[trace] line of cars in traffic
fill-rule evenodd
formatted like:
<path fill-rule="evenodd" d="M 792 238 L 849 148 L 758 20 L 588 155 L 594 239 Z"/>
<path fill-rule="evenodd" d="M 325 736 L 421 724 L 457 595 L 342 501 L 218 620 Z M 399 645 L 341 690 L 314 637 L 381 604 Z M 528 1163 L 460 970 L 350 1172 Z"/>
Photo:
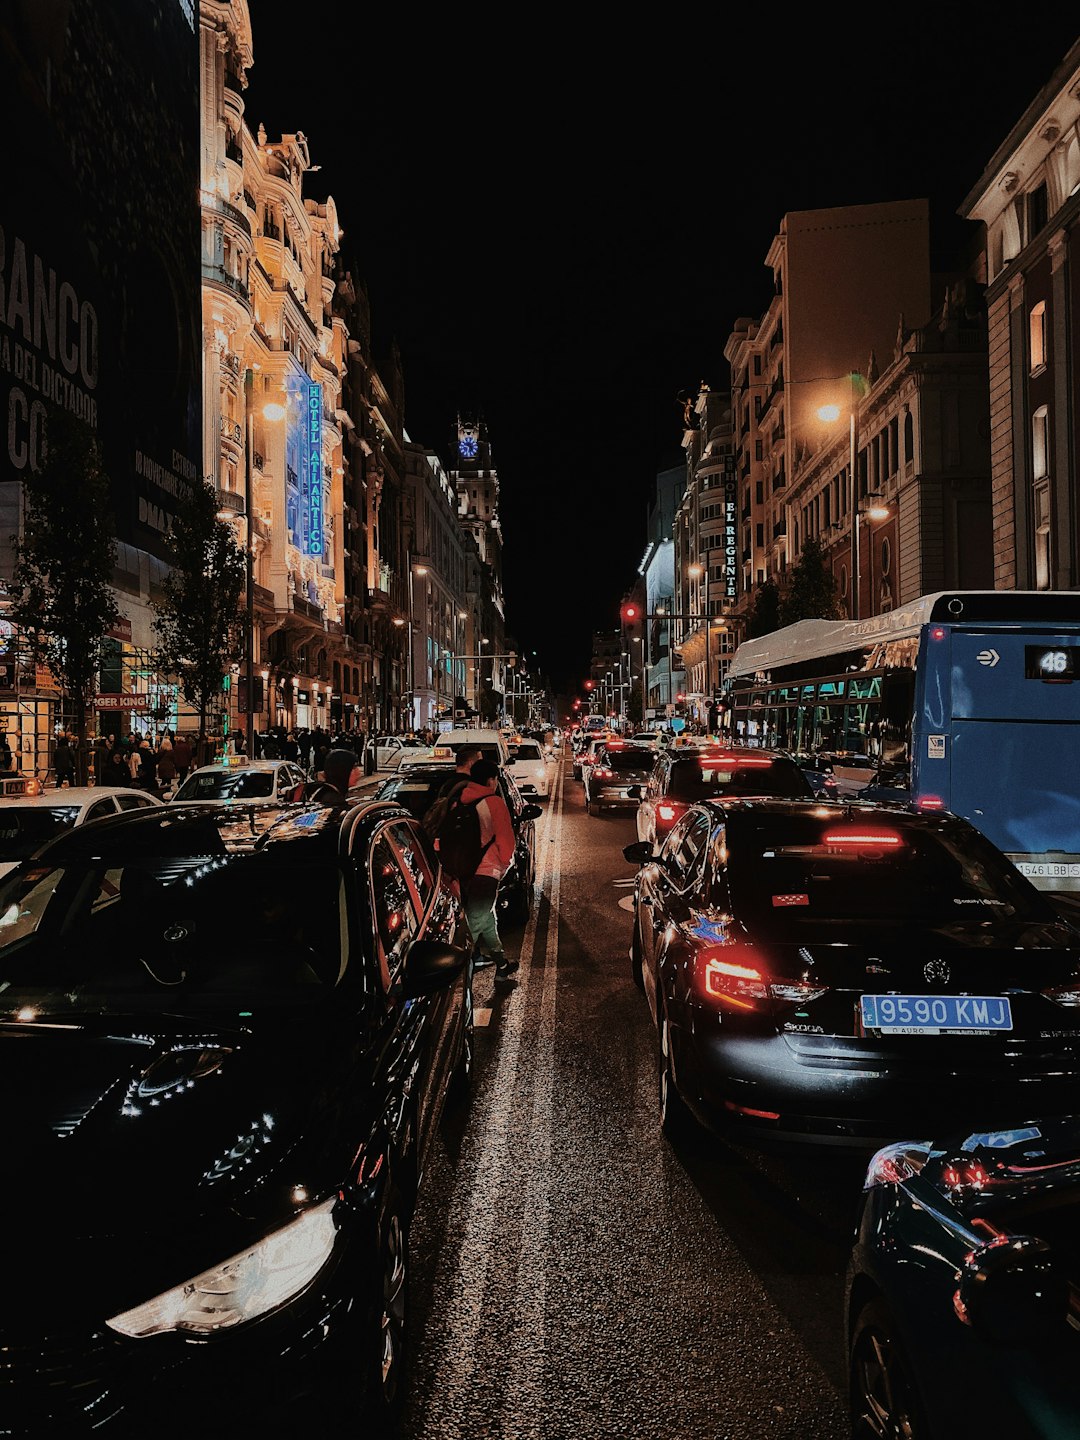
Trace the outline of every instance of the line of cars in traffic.
<path fill-rule="evenodd" d="M 11 1238 L 0 1305 L 0 1429 L 11 1435 L 191 1435 L 276 1423 L 392 1434 L 403 1397 L 411 1220 L 433 1137 L 444 1109 L 467 1094 L 474 1050 L 470 938 L 457 886 L 444 873 L 421 822 L 426 807 L 454 772 L 453 748 L 382 776 L 378 793 L 336 801 L 300 799 L 306 777 L 288 762 L 233 758 L 193 773 L 169 803 L 138 789 L 54 790 L 14 822 L 15 800 L 0 805 L 0 832 L 21 845 L 0 887 L 0 1063 L 11 1096 L 7 1138 L 19 1161 L 20 1185 L 7 1187 L 0 1212 Z M 508 921 L 524 921 L 533 903 L 536 821 L 543 812 L 500 772 L 518 843 L 503 906 Z M 39 830 L 25 819 L 61 805 Z"/>
<path fill-rule="evenodd" d="M 1067 908 L 1033 884 L 968 822 L 948 814 L 915 812 L 890 795 L 864 798 L 854 771 L 834 797 L 832 764 L 815 769 L 802 757 L 705 741 L 661 750 L 645 783 L 631 787 L 638 838 L 623 854 L 636 867 L 630 952 L 631 979 L 644 993 L 657 1036 L 659 1123 L 678 1146 L 710 1133 L 767 1148 L 862 1153 L 868 1163 L 845 1287 L 852 1435 L 917 1439 L 967 1433 L 973 1396 L 992 1397 L 995 1433 L 1045 1438 L 1080 1434 L 1080 1271 L 1075 1240 L 1080 1216 L 1080 935 Z"/>

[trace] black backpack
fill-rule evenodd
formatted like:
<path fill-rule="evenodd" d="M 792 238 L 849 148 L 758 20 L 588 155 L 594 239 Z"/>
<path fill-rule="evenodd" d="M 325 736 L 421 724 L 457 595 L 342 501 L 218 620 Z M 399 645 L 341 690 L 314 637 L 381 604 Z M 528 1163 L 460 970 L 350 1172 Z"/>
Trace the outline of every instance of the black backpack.
<path fill-rule="evenodd" d="M 483 842 L 477 806 L 486 796 L 466 803 L 460 800 L 466 781 L 444 796 L 440 796 L 429 809 L 424 819 L 425 828 L 438 842 L 438 852 L 441 864 L 448 874 L 460 881 L 467 881 L 473 878 L 485 852 L 493 841 Z"/>

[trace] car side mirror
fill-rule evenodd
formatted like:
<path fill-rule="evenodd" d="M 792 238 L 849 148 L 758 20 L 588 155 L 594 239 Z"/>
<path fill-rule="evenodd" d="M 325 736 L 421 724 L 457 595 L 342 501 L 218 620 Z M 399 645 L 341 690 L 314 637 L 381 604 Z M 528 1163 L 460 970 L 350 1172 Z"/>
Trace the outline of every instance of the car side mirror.
<path fill-rule="evenodd" d="M 533 820 L 540 818 L 543 814 L 543 810 L 539 805 L 533 804 L 528 804 L 523 808 L 522 815 L 524 819 Z"/>
<path fill-rule="evenodd" d="M 623 856 L 628 862 L 639 865 L 643 865 L 649 863 L 655 859 L 651 842 L 647 841 L 637 841 L 623 848 Z"/>
<path fill-rule="evenodd" d="M 1069 1304 L 1067 1279 L 1048 1243 L 1034 1236 L 1017 1236 L 1004 1243 L 988 1243 L 970 1252 L 961 1271 L 955 1309 L 968 1323 L 994 1343 L 1014 1347 L 1040 1344 L 1065 1324 Z"/>
<path fill-rule="evenodd" d="M 449 985 L 464 969 L 467 958 L 466 953 L 436 940 L 416 940 L 410 946 L 406 955 L 404 967 L 404 993 L 406 997 L 415 997 L 435 992 Z"/>

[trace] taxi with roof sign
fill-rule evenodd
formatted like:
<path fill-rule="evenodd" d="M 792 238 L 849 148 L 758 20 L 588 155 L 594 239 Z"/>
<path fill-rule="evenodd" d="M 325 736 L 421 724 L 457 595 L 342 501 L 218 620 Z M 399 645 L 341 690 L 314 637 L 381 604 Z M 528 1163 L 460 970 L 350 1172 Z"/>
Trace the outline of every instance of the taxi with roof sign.
<path fill-rule="evenodd" d="M 1080 1087 L 1080 934 L 982 833 L 960 817 L 841 802 L 726 798 L 693 802 L 677 820 L 657 854 L 646 840 L 624 848 L 624 857 L 639 867 L 634 886 L 630 971 L 646 996 L 659 1038 L 661 1124 L 673 1136 L 689 1132 L 693 1122 L 748 1134 L 868 1148 L 911 1134 L 1006 1125 L 1074 1112 Z"/>
<path fill-rule="evenodd" d="M 169 799 L 170 805 L 179 806 L 193 804 L 229 804 L 246 801 L 255 801 L 267 804 L 283 803 L 300 797 L 308 777 L 299 765 L 287 760 L 252 760 L 244 755 L 227 755 L 209 765 L 197 768 L 182 782 Z"/>

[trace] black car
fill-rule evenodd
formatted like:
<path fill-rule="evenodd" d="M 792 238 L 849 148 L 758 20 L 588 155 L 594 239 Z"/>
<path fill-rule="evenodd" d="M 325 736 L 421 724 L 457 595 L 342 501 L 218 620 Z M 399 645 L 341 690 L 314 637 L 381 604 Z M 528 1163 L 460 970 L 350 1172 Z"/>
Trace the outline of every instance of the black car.
<path fill-rule="evenodd" d="M 409 1227 L 424 1166 L 448 1093 L 466 1081 L 471 1062 L 471 1010 L 464 915 L 413 817 L 401 806 L 368 801 L 356 806 L 158 808 L 110 818 L 60 836 L 0 883 L 0 1031 L 8 1153 L 18 1161 L 3 1197 L 5 1258 L 0 1300 L 0 1430 L 17 1435 L 250 1433 L 264 1414 L 340 1399 L 343 1416 L 385 1426 L 402 1396 Z"/>
<path fill-rule="evenodd" d="M 853 1436 L 941 1440 L 982 1431 L 1016 1440 L 1057 1440 L 1080 1433 L 1080 1268 L 1076 1243 L 1080 1222 L 1080 1122 L 1072 1118 L 898 1144 L 879 1151 L 869 1165 L 848 1272 L 845 1304 Z"/>
<path fill-rule="evenodd" d="M 759 796 L 809 798 L 816 793 L 804 771 L 785 753 L 761 748 L 706 744 L 674 747 L 659 756 L 647 783 L 633 789 L 631 794 L 638 802 L 636 821 L 638 838 L 658 849 L 679 819 L 694 802 L 725 796 Z"/>
<path fill-rule="evenodd" d="M 655 858 L 646 841 L 625 848 L 625 857 L 641 866 L 635 882 L 631 966 L 657 1024 L 661 1056 L 661 1115 L 665 1130 L 679 1132 L 690 1118 L 743 1132 L 870 1147 L 910 1134 L 1016 1116 L 1016 1124 L 1074 1110 L 1080 1081 L 1080 934 L 1020 872 L 970 824 L 956 817 L 839 803 L 728 799 L 690 806 Z"/>
<path fill-rule="evenodd" d="M 583 775 L 585 808 L 587 814 L 598 815 L 605 809 L 625 809 L 636 811 L 639 802 L 637 793 L 632 793 L 632 787 L 647 784 L 657 759 L 656 754 L 650 747 L 617 741 L 610 741 L 598 751 L 596 760 Z"/>
<path fill-rule="evenodd" d="M 535 821 L 544 814 L 539 804 L 525 801 L 513 779 L 504 769 L 500 769 L 498 777 L 499 790 L 508 806 L 515 834 L 515 851 L 512 863 L 500 881 L 497 904 L 499 914 L 512 924 L 526 924 L 533 907 L 536 864 Z M 421 819 L 447 783 L 453 781 L 455 770 L 452 760 L 414 764 L 383 782 L 375 791 L 376 798 L 396 801 L 407 808 L 416 819 Z"/>

